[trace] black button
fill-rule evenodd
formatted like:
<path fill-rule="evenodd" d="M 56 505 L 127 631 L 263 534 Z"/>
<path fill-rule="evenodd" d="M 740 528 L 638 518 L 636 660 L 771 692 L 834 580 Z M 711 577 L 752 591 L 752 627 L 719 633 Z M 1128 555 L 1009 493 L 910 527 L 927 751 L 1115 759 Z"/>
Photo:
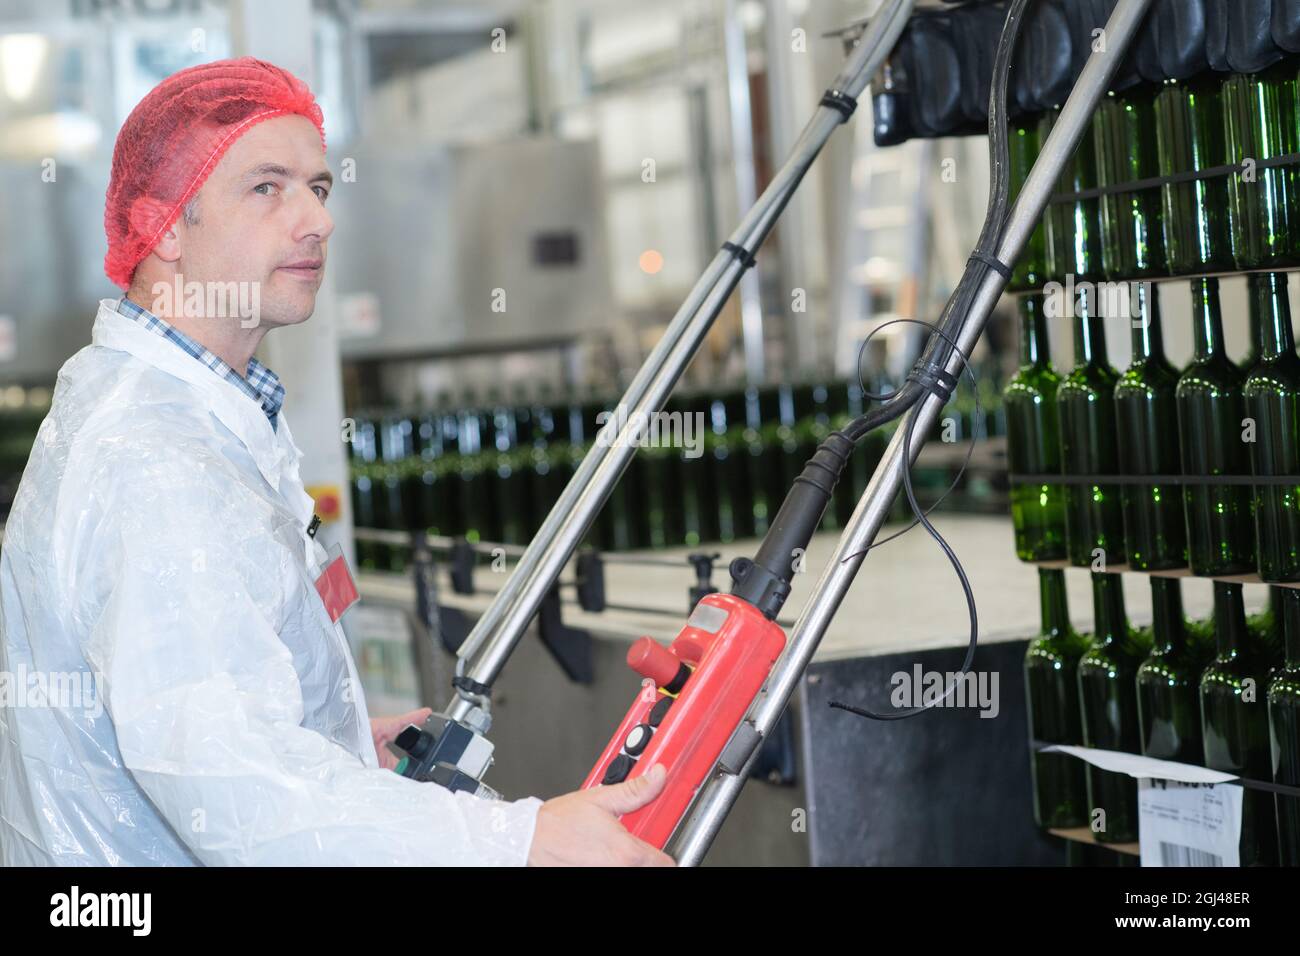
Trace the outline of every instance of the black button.
<path fill-rule="evenodd" d="M 648 719 L 648 723 L 651 728 L 657 728 L 664 718 L 672 704 L 674 698 L 664 696 L 654 705 L 649 713 Z"/>
<path fill-rule="evenodd" d="M 636 760 L 625 754 L 619 754 L 610 764 L 601 784 L 608 785 L 622 782 L 628 775 L 635 765 Z"/>
<path fill-rule="evenodd" d="M 648 724 L 637 724 L 628 734 L 624 743 L 624 749 L 627 754 L 634 756 L 639 756 L 651 740 L 653 729 Z"/>

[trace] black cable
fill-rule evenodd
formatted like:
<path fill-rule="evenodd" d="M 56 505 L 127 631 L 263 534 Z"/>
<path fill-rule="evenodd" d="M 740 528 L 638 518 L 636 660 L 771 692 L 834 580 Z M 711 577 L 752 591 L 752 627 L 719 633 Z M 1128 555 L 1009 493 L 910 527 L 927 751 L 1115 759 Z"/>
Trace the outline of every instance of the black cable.
<path fill-rule="evenodd" d="M 949 300 L 937 328 L 917 367 L 932 366 L 945 369 L 954 350 L 962 355 L 963 369 L 969 372 L 969 363 L 955 341 L 958 321 L 965 321 L 975 294 L 985 281 L 998 252 L 1007 221 L 1009 201 L 1009 157 L 1007 104 L 1007 89 L 1011 63 L 1027 0 L 1012 0 L 999 42 L 994 64 L 989 115 L 989 141 L 991 180 L 988 209 L 978 242 L 957 289 Z M 895 720 L 915 716 L 940 705 L 952 695 L 964 675 L 970 671 L 978 641 L 978 613 L 969 580 L 956 554 L 935 527 L 917 501 L 912 480 L 911 448 L 916 416 L 908 417 L 905 436 L 902 481 L 909 504 L 916 518 L 944 552 L 957 575 L 966 599 L 971 628 L 966 657 L 956 680 L 936 699 L 924 705 L 884 714 L 832 700 L 829 705 L 870 719 Z M 909 378 L 918 393 L 922 388 Z M 1000 263 L 999 274 L 1008 267 Z"/>
<path fill-rule="evenodd" d="M 873 543 L 865 551 L 846 556 L 843 560 L 848 561 L 907 532 L 918 523 L 922 525 L 944 552 L 955 572 L 966 598 L 970 627 L 970 634 L 966 656 L 956 680 L 935 700 L 921 706 L 885 713 L 879 713 L 834 700 L 829 702 L 829 707 L 845 710 L 865 718 L 879 720 L 896 720 L 915 716 L 940 704 L 954 692 L 962 677 L 970 671 L 978 641 L 978 614 L 972 588 L 964 568 L 952 548 L 930 521 L 927 510 L 921 508 L 917 500 L 912 479 L 912 461 L 908 451 L 912 445 L 916 415 L 907 420 L 905 435 L 902 481 L 907 498 L 915 518 L 912 524 L 882 541 Z M 950 347 L 962 357 L 963 370 L 970 378 L 973 388 L 977 385 L 967 357 L 957 344 L 940 329 L 932 326 L 936 334 L 945 337 Z M 973 441 L 968 449 L 967 458 L 953 484 L 931 508 L 936 508 L 956 485 L 969 462 L 974 446 Z M 925 325 L 931 325 L 919 320 L 898 320 L 919 322 Z M 976 400 L 978 409 L 978 392 L 976 387 Z"/>
<path fill-rule="evenodd" d="M 934 324 L 921 320 L 900 318 L 885 323 L 872 330 L 864 340 L 862 347 L 864 351 L 873 335 L 893 324 L 918 324 L 930 329 L 933 334 L 943 337 L 948 343 L 962 358 L 963 371 L 969 379 L 975 404 L 975 413 L 977 417 L 982 411 L 978 390 L 978 382 L 969 363 L 969 358 L 951 338 Z M 966 455 L 959 470 L 947 488 L 930 506 L 926 511 L 927 516 L 939 507 L 948 496 L 956 489 L 968 468 L 973 456 L 974 442 L 970 441 Z M 882 546 L 905 534 L 921 522 L 915 515 L 912 522 L 902 529 L 882 539 L 875 541 L 860 553 L 864 554 L 869 551 Z M 856 557 L 858 553 L 848 556 L 846 560 Z"/>

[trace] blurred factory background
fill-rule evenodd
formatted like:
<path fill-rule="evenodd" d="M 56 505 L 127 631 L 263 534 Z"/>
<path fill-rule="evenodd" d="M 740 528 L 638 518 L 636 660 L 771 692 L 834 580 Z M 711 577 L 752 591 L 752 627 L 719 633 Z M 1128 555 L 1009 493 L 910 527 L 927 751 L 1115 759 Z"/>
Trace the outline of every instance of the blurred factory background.
<path fill-rule="evenodd" d="M 251 52 L 307 74 L 324 111 L 331 165 L 340 183 L 330 202 L 337 225 L 318 311 L 303 336 L 318 341 L 336 329 L 343 413 L 474 407 L 507 398 L 516 406 L 573 394 L 617 397 L 706 264 L 781 161 L 843 57 L 840 31 L 870 11 L 860 0 L 684 0 L 641 5 L 593 0 L 532 0 L 513 3 L 152 0 L 2 0 L 0 9 L 0 400 L 8 422 L 0 503 L 11 493 L 31 435 L 20 419 L 39 419 L 59 366 L 87 341 L 95 302 L 115 292 L 103 275 L 103 200 L 116 130 L 142 95 L 168 74 L 194 64 Z M 886 314 L 931 315 L 955 281 L 982 214 L 988 166 L 980 139 L 914 143 L 878 152 L 871 147 L 871 111 L 863 108 L 813 171 L 678 390 L 848 380 L 864 334 Z M 267 358 L 288 382 L 295 425 L 332 371 L 280 358 L 270 340 Z M 944 158 L 954 159 L 959 181 L 934 219 L 915 214 L 934 180 L 919 173 Z M 308 458 L 337 456 L 337 441 L 316 439 L 338 430 L 297 427 Z M 916 330 L 895 326 L 884 336 L 911 342 Z M 499 288 L 505 311 L 492 308 Z"/>
<path fill-rule="evenodd" d="M 336 228 L 315 316 L 307 324 L 268 335 L 258 356 L 280 375 L 325 540 L 340 542 L 360 567 L 363 602 L 345 621 L 374 713 L 445 703 L 455 642 L 499 585 L 498 562 L 463 546 L 501 543 L 507 559 L 526 543 L 594 437 L 596 414 L 616 402 L 710 260 L 785 158 L 877 0 L 477 0 L 0 0 L 0 529 L 63 363 L 87 343 L 98 300 L 120 294 L 104 276 L 104 199 L 116 131 L 141 97 L 164 77 L 195 64 L 251 53 L 308 79 L 324 112 Z M 752 549 L 801 464 L 827 431 L 861 412 L 864 389 L 890 390 L 909 370 L 922 329 L 888 322 L 936 318 L 962 272 L 984 216 L 989 178 L 986 137 L 922 139 L 877 149 L 868 97 L 812 169 L 675 391 L 672 409 L 704 415 L 704 462 L 642 449 L 585 542 L 607 556 L 599 592 L 571 572 L 542 616 L 543 641 L 524 642 L 496 691 L 493 734 L 499 759 L 490 782 L 509 796 L 562 793 L 581 782 L 638 683 L 622 662 L 630 638 L 676 634 L 698 586 L 721 587 L 727 559 Z M 859 699 L 902 667 L 956 670 L 969 625 L 955 587 L 936 601 L 935 574 L 953 583 L 943 554 L 918 531 L 872 557 L 761 766 L 765 786 L 748 787 L 710 859 L 726 862 L 1052 862 L 1061 855 L 1032 826 L 1020 662 L 1039 621 L 1034 577 L 1014 563 L 1000 394 L 1017 364 L 1014 301 L 1006 299 L 972 359 L 979 388 L 963 383 L 914 475 L 923 504 L 945 495 L 944 518 L 981 602 L 984 669 L 1003 670 L 1003 708 L 994 722 L 966 710 L 879 726 L 828 708 L 828 698 Z M 856 460 L 823 526 L 842 530 L 881 450 L 878 443 Z M 1225 329 L 1233 358 L 1248 352 L 1244 278 L 1224 279 Z M 1166 351 L 1180 368 L 1191 354 L 1191 322 L 1166 324 Z M 1129 364 L 1129 319 L 1107 318 L 1111 365 Z M 1191 314 L 1186 282 L 1162 287 L 1165 314 Z M 1072 366 L 1070 336 L 1063 325 L 1050 347 L 1056 369 Z M 412 530 L 433 535 L 438 575 L 409 543 Z M 1136 621 L 1149 614 L 1145 582 L 1125 581 Z M 825 533 L 809 548 L 808 567 L 819 572 L 836 538 Z M 1076 618 L 1091 608 L 1087 578 L 1070 579 Z M 790 821 L 811 810 L 812 839 Z M 935 767 L 946 767 L 959 785 L 940 786 Z M 578 664 L 556 649 L 582 646 Z"/>

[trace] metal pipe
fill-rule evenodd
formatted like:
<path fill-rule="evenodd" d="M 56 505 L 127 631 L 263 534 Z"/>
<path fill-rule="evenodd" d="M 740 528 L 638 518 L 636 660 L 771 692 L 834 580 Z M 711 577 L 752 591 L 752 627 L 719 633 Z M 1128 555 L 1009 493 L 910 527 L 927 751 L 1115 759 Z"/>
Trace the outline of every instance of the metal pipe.
<path fill-rule="evenodd" d="M 722 0 L 721 11 L 727 86 L 728 111 L 731 131 L 731 150 L 738 208 L 747 209 L 755 204 L 757 193 L 751 104 L 749 92 L 749 78 L 745 31 L 739 17 L 737 0 Z M 739 294 L 743 346 L 747 383 L 757 385 L 765 378 L 764 320 L 759 276 L 756 268 L 747 272 L 740 281 Z"/>
<path fill-rule="evenodd" d="M 775 665 L 767 684 L 746 717 L 762 737 L 770 733 L 786 706 L 885 519 L 900 487 L 905 452 L 914 460 L 944 404 L 932 395 L 907 413 L 915 418 L 912 448 L 904 449 L 907 419 L 903 420 L 863 495 L 833 557 L 824 570 L 797 621 L 787 649 Z M 1091 54 L 1012 210 L 998 254 L 1001 262 L 1014 263 L 1040 220 L 1061 171 L 1075 151 L 1096 109 L 1153 0 L 1119 0 L 1107 27 L 1107 50 Z M 702 787 L 698 799 L 669 844 L 669 851 L 681 865 L 699 865 L 740 792 L 760 748 L 755 747 L 736 774 L 718 771 Z M 956 339 L 962 352 L 969 354 L 980 336 L 991 312 L 1005 289 L 1006 279 L 992 270 L 978 292 Z M 955 374 L 961 371 L 961 355 L 952 355 L 947 370 Z"/>
<path fill-rule="evenodd" d="M 625 422 L 614 433 L 612 420 L 578 468 L 509 579 L 462 645 L 459 654 L 462 664 L 476 655 L 468 676 L 489 687 L 498 674 L 636 450 L 639 423 L 664 406 L 672 390 L 741 277 L 745 266 L 729 251 L 723 250 L 715 257 L 636 376 L 619 406 L 628 410 Z M 821 105 L 803 131 L 792 154 L 730 238 L 731 243 L 753 254 L 771 229 L 816 156 L 843 118 L 836 108 Z M 894 0 L 888 11 L 873 21 L 857 49 L 833 84 L 833 88 L 855 98 L 860 95 L 906 25 L 915 0 Z M 460 720 L 474 707 L 471 701 L 458 693 L 447 707 L 446 714 Z"/>

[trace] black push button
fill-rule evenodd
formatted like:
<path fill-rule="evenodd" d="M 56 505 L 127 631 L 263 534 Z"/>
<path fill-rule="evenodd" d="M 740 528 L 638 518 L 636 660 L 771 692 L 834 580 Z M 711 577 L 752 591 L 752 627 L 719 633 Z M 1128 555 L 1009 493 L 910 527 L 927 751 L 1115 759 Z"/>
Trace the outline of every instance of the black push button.
<path fill-rule="evenodd" d="M 601 783 L 605 785 L 616 784 L 622 782 L 632 770 L 636 762 L 633 758 L 625 754 L 619 754 L 611 763 Z"/>
<path fill-rule="evenodd" d="M 657 728 L 665 717 L 674 699 L 666 696 L 660 699 L 652 708 L 648 716 L 648 723 L 651 728 Z"/>
<path fill-rule="evenodd" d="M 653 734 L 651 727 L 646 724 L 637 724 L 628 734 L 624 743 L 624 749 L 627 754 L 634 756 L 639 756 L 648 744 Z"/>

